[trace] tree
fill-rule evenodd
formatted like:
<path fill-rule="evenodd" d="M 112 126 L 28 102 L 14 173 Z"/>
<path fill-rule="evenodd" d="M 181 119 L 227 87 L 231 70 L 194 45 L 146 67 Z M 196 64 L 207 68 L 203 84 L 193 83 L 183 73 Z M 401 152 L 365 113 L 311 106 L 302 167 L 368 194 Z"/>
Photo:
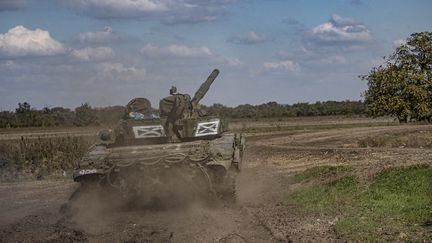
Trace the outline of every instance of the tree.
<path fill-rule="evenodd" d="M 25 102 L 23 103 L 18 103 L 18 108 L 16 108 L 16 114 L 26 114 L 31 112 L 31 105 L 29 103 Z"/>
<path fill-rule="evenodd" d="M 20 127 L 29 127 L 34 125 L 36 119 L 36 115 L 34 110 L 32 110 L 31 105 L 27 102 L 23 102 L 25 103 L 18 103 L 18 108 L 15 109 L 16 118 L 16 125 Z"/>
<path fill-rule="evenodd" d="M 94 125 L 98 124 L 97 119 L 96 113 L 88 103 L 85 103 L 75 109 L 75 113 L 76 117 L 75 125 L 79 126 L 83 126 Z"/>
<path fill-rule="evenodd" d="M 364 94 L 366 107 L 369 115 L 374 117 L 386 115 L 394 116 L 401 122 L 406 122 L 410 120 L 425 121 L 423 120 L 432 121 L 432 32 L 422 32 L 420 33 L 413 33 L 404 43 L 397 47 L 393 54 L 387 58 L 385 64 L 374 68 L 366 75 L 359 76 L 368 82 L 368 89 Z"/>

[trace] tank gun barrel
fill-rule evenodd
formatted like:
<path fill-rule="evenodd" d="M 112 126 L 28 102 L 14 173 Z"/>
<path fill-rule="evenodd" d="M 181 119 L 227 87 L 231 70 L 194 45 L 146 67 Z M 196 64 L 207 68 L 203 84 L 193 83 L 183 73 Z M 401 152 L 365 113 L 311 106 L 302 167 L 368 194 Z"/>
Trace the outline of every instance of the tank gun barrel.
<path fill-rule="evenodd" d="M 208 91 L 211 85 L 218 75 L 219 74 L 219 70 L 218 69 L 214 69 L 207 79 L 199 88 L 196 92 L 191 102 L 192 102 L 193 105 L 197 105 L 199 102 L 205 95 Z"/>

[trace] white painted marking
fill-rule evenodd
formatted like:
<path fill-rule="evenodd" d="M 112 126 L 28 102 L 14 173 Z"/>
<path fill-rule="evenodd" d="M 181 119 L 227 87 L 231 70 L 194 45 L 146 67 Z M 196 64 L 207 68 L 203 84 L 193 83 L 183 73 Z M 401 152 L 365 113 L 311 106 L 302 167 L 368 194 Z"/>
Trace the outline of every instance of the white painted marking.
<path fill-rule="evenodd" d="M 135 138 L 143 138 L 162 137 L 166 137 L 165 132 L 162 125 L 155 125 L 151 126 L 134 126 L 132 127 L 134 134 Z"/>
<path fill-rule="evenodd" d="M 199 123 L 198 122 L 195 134 L 195 137 L 211 135 L 215 135 L 218 134 L 218 130 L 220 122 L 219 118 L 209 122 L 205 122 Z"/>
<path fill-rule="evenodd" d="M 97 170 L 95 169 L 85 169 L 80 171 L 79 170 L 79 175 L 84 175 L 97 173 Z"/>

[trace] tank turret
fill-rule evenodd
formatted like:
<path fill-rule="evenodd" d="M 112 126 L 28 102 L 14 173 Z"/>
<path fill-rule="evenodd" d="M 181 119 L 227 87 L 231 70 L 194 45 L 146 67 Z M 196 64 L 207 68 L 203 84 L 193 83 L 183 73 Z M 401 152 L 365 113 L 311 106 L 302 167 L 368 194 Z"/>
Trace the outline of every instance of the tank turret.
<path fill-rule="evenodd" d="M 170 89 L 170 96 L 166 97 L 160 101 L 160 112 L 162 117 L 167 117 L 170 119 L 177 120 L 182 118 L 197 117 L 203 116 L 203 114 L 199 109 L 199 102 L 206 94 L 219 73 L 219 69 L 214 69 L 205 82 L 203 82 L 197 91 L 192 99 L 188 94 L 179 94 L 174 86 Z"/>
<path fill-rule="evenodd" d="M 188 94 L 175 93 L 170 90 L 170 96 L 166 97 L 160 101 L 160 110 L 161 118 L 164 120 L 163 125 L 166 132 L 169 137 L 173 138 L 174 134 L 179 139 L 183 141 L 186 140 L 192 140 L 218 137 L 224 130 L 224 126 L 219 118 L 211 117 L 207 117 L 204 111 L 200 110 L 199 103 L 200 101 L 206 94 L 219 73 L 219 69 L 214 69 L 205 81 L 200 86 L 192 99 Z"/>

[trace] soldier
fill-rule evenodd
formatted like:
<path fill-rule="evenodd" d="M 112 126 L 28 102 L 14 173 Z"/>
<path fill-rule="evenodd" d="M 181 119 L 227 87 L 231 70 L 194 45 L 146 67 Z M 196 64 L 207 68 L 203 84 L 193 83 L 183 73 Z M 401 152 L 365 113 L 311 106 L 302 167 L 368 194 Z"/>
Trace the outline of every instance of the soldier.
<path fill-rule="evenodd" d="M 127 145 L 133 143 L 134 139 L 134 134 L 130 128 L 133 121 L 137 121 L 142 120 L 146 118 L 153 118 L 151 110 L 151 104 L 148 99 L 139 97 L 140 98 L 135 98 L 130 101 L 126 106 L 127 116 L 121 120 L 114 130 L 115 136 L 115 144 L 120 145 Z"/>
<path fill-rule="evenodd" d="M 170 93 L 169 91 L 170 95 L 175 95 L 177 93 L 177 89 L 176 86 L 171 86 Z"/>
<path fill-rule="evenodd" d="M 149 100 L 145 98 L 135 98 L 130 101 L 126 106 L 129 117 L 134 119 L 135 120 L 141 120 L 145 118 L 151 118 L 152 114 L 151 113 L 151 104 Z"/>

